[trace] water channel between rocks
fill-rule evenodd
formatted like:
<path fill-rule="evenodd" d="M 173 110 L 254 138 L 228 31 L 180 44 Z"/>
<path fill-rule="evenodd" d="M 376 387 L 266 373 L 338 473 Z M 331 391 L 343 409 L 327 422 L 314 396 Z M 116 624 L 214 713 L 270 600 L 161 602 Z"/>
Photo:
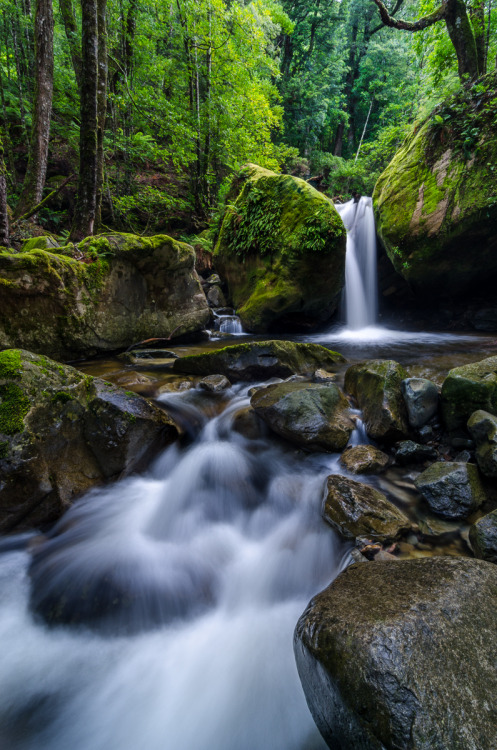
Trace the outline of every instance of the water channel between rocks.
<path fill-rule="evenodd" d="M 324 748 L 307 708 L 294 663 L 291 638 L 296 621 L 312 595 L 328 584 L 351 560 L 349 548 L 320 517 L 325 476 L 342 471 L 337 454 L 305 453 L 262 430 L 243 427 L 251 384 L 240 384 L 221 395 L 210 395 L 190 385 L 188 377 L 173 375 L 158 360 L 128 363 L 113 358 L 80 364 L 81 369 L 159 400 L 181 422 L 185 432 L 181 441 L 167 449 L 146 472 L 88 494 L 60 521 L 60 533 L 45 545 L 47 552 L 40 593 L 49 597 L 52 585 L 87 599 L 113 595 L 115 601 L 96 628 L 48 627 L 34 618 L 29 605 L 28 551 L 11 551 L 0 554 L 0 643 L 0 747 L 5 750 L 243 750 L 318 750 Z M 368 333 L 337 330 L 306 338 L 342 352 L 350 363 L 367 358 L 393 358 L 406 366 L 412 375 L 423 375 L 439 382 L 450 368 L 495 353 L 495 340 L 475 335 L 402 334 L 378 329 Z M 360 478 L 381 488 L 395 502 L 416 518 L 417 499 L 409 472 L 398 469 L 383 476 Z M 464 541 L 456 534 L 416 547 L 407 546 L 403 554 L 468 554 Z M 211 341 L 201 346 L 172 346 L 177 354 L 216 348 L 239 339 Z M 352 441 L 363 439 L 357 430 Z"/>

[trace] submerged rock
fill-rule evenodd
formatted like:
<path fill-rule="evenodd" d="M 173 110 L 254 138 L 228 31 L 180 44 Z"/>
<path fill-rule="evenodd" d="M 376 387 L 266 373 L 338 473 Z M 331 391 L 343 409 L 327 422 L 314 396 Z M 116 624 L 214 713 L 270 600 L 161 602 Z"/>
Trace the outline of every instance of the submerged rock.
<path fill-rule="evenodd" d="M 230 295 L 245 330 L 263 332 L 280 325 L 316 324 L 329 319 L 335 310 L 344 281 L 346 232 L 343 223 L 331 201 L 301 179 L 287 175 L 281 175 L 248 163 L 233 180 L 230 196 L 232 203 L 225 212 L 215 250 L 215 264 L 228 284 Z"/>
<path fill-rule="evenodd" d="M 474 464 L 449 462 L 436 462 L 415 479 L 415 486 L 424 498 L 433 512 L 445 518 L 454 519 L 465 519 L 486 500 L 486 495 L 478 473 L 478 469 Z"/>
<path fill-rule="evenodd" d="M 450 370 L 442 386 L 442 413 L 447 429 L 452 432 L 459 430 L 465 430 L 469 417 L 477 410 L 483 410 L 497 415 L 497 355 L 480 361 L 459 367 Z"/>
<path fill-rule="evenodd" d="M 209 320 L 210 311 L 194 267 L 194 252 L 191 247 L 163 235 L 143 238 L 128 234 L 112 234 L 88 238 L 78 245 L 52 250 L 35 249 L 20 253 L 4 250 L 0 256 L 0 347 L 21 347 L 59 359 L 66 360 L 101 352 L 128 347 L 131 343 L 152 337 L 173 337 L 202 329 Z M 71 257 L 73 253 L 84 253 L 88 263 Z"/>
<path fill-rule="evenodd" d="M 355 397 L 362 412 L 367 432 L 373 439 L 389 442 L 394 442 L 409 435 L 409 428 L 406 408 L 401 390 L 401 384 L 408 374 L 402 366 L 393 360 L 370 360 L 350 367 L 347 371 L 345 377 L 345 390 Z"/>
<path fill-rule="evenodd" d="M 478 410 L 472 414 L 468 422 L 468 429 L 476 444 L 476 459 L 481 472 L 485 475 L 493 478 L 497 477 L 497 417 L 483 410 Z"/>
<path fill-rule="evenodd" d="M 8 350 L 0 353 L 0 530 L 27 528 L 56 521 L 76 497 L 93 486 L 117 478 L 134 470 L 151 454 L 176 439 L 178 429 L 164 412 L 136 394 L 124 391 L 102 380 L 84 375 L 73 367 L 61 365 L 49 359 L 21 350 Z"/>
<path fill-rule="evenodd" d="M 477 520 L 470 528 L 469 533 L 469 540 L 475 556 L 493 563 L 497 563 L 497 509 Z"/>
<path fill-rule="evenodd" d="M 325 590 L 313 598 L 297 624 L 294 641 L 297 666 L 308 704 L 317 726 L 330 748 L 348 750 L 493 750 L 497 745 L 497 723 L 493 697 L 497 690 L 495 655 L 497 648 L 497 568 L 485 562 L 462 558 L 440 557 L 352 565 Z"/>
<path fill-rule="evenodd" d="M 327 478 L 326 491 L 323 508 L 323 517 L 340 535 L 347 539 L 355 539 L 359 537 L 364 537 L 373 541 L 381 542 L 394 541 L 411 529 L 412 525 L 407 516 L 385 497 L 382 493 L 370 486 L 340 475 L 331 475 Z"/>
<path fill-rule="evenodd" d="M 408 378 L 402 381 L 401 387 L 408 414 L 409 424 L 415 428 L 419 428 L 423 426 L 437 413 L 438 409 L 439 396 L 437 386 L 431 381 L 424 378 Z"/>
<path fill-rule="evenodd" d="M 373 194 L 378 230 L 389 257 L 398 273 L 404 277 L 415 291 L 432 294 L 437 301 L 444 295 L 458 296 L 468 288 L 479 289 L 495 282 L 497 275 L 497 203 L 491 196 L 495 195 L 495 174 L 493 170 L 497 155 L 492 102 L 497 94 L 497 74 L 493 72 L 482 79 L 477 87 L 462 87 L 457 94 L 438 106 L 421 126 L 415 127 L 377 182 Z"/>
<path fill-rule="evenodd" d="M 377 474 L 381 473 L 386 469 L 390 462 L 390 457 L 383 452 L 371 445 L 359 445 L 348 448 L 340 458 L 340 462 L 350 473 L 357 474 Z"/>
<path fill-rule="evenodd" d="M 173 370 L 190 374 L 203 375 L 222 373 L 232 382 L 240 381 L 265 380 L 275 377 L 285 378 L 295 374 L 312 374 L 318 366 L 329 368 L 346 361 L 341 355 L 316 344 L 306 344 L 275 340 L 273 341 L 253 342 L 233 345 L 214 351 L 181 357 L 174 362 Z"/>
<path fill-rule="evenodd" d="M 349 404 L 337 386 L 290 382 L 288 383 L 274 384 L 258 391 L 251 397 L 251 405 L 258 416 L 277 434 L 309 450 L 340 451 L 346 446 L 354 426 L 349 415 Z"/>

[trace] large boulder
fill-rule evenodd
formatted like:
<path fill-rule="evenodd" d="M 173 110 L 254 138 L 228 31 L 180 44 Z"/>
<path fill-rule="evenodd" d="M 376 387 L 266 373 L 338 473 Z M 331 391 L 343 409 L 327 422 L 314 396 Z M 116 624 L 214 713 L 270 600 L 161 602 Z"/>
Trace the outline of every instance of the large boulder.
<path fill-rule="evenodd" d="M 408 414 L 409 424 L 415 428 L 419 428 L 426 424 L 429 420 L 437 414 L 439 398 L 438 390 L 436 384 L 426 378 L 408 378 L 402 382 L 401 387 Z"/>
<path fill-rule="evenodd" d="M 323 510 L 323 517 L 342 537 L 353 540 L 359 537 L 365 537 L 371 540 L 381 542 L 393 541 L 411 529 L 412 525 L 407 516 L 379 491 L 370 486 L 340 475 L 331 475 L 327 478 Z"/>
<path fill-rule="evenodd" d="M 481 472 L 485 475 L 493 478 L 497 477 L 497 417 L 483 410 L 478 410 L 472 414 L 467 424 L 468 429 L 476 444 L 476 459 Z"/>
<path fill-rule="evenodd" d="M 173 365 L 173 371 L 196 375 L 223 374 L 232 382 L 240 381 L 265 380 L 275 377 L 285 378 L 295 374 L 310 375 L 319 367 L 330 369 L 345 361 L 342 355 L 315 344 L 306 344 L 275 340 L 231 345 L 218 350 L 178 358 Z"/>
<path fill-rule="evenodd" d="M 481 505 L 486 501 L 486 494 L 480 479 L 477 467 L 473 464 L 456 462 L 435 462 L 414 480 L 415 485 L 426 501 L 433 512 L 445 518 L 452 519 L 465 519 Z"/>
<path fill-rule="evenodd" d="M 497 563 L 497 509 L 477 520 L 470 528 L 469 533 L 469 540 L 475 556 L 493 563 Z"/>
<path fill-rule="evenodd" d="M 73 367 L 61 365 L 47 358 L 21 350 L 7 350 L 0 353 L 0 530 L 35 526 L 56 521 L 74 499 L 92 486 L 115 479 L 136 469 L 152 454 L 177 438 L 177 429 L 164 412 L 138 395 L 124 391 L 102 380 L 84 375 Z"/>
<path fill-rule="evenodd" d="M 444 295 L 455 296 L 470 288 L 477 289 L 493 284 L 497 276 L 497 202 L 495 198 L 497 147 L 493 117 L 495 98 L 497 94 L 497 72 L 483 78 L 478 87 L 463 88 L 454 96 L 436 108 L 424 123 L 415 127 L 377 182 L 373 195 L 378 231 L 394 267 L 417 292 L 434 292 L 437 301 Z"/>
<path fill-rule="evenodd" d="M 483 360 L 450 370 L 442 386 L 442 413 L 447 429 L 452 432 L 465 431 L 469 417 L 477 410 L 482 410 L 497 415 L 497 356 L 493 356 Z"/>
<path fill-rule="evenodd" d="M 497 648 L 497 567 L 485 562 L 463 558 L 437 557 L 352 565 L 325 590 L 313 598 L 297 625 L 295 633 L 295 652 L 299 674 L 312 715 L 329 747 L 335 750 L 492 750 L 497 746 L 497 720 L 494 697 L 497 690 L 495 659 Z"/>
<path fill-rule="evenodd" d="M 216 267 L 227 282 L 233 303 L 245 329 L 251 331 L 262 332 L 284 326 L 319 323 L 328 320 L 336 309 L 344 279 L 346 233 L 343 223 L 331 201 L 301 179 L 287 175 L 280 175 L 250 164 L 245 166 L 235 178 L 230 191 L 231 202 L 225 212 L 214 253 Z"/>
<path fill-rule="evenodd" d="M 194 267 L 195 254 L 191 247 L 163 235 L 145 238 L 127 234 L 114 234 L 97 237 L 91 237 L 76 246 L 46 250 L 36 248 L 19 254 L 4 249 L 0 254 L 0 347 L 21 347 L 62 360 L 68 360 L 94 353 L 125 348 L 134 342 L 153 337 L 172 337 L 202 329 L 211 317 L 207 302 Z"/>
<path fill-rule="evenodd" d="M 347 370 L 345 377 L 345 390 L 355 397 L 362 412 L 367 432 L 373 439 L 389 442 L 394 442 L 409 435 L 409 428 L 407 412 L 401 390 L 402 381 L 409 376 L 406 370 L 399 364 L 392 360 L 371 360 L 354 365 Z"/>
<path fill-rule="evenodd" d="M 354 428 L 354 424 L 349 415 L 349 403 L 336 385 L 323 385 L 311 383 L 288 382 L 273 385 L 257 390 L 251 399 L 251 405 L 256 413 L 275 433 L 300 446 L 311 450 L 335 452 L 344 449 Z"/>

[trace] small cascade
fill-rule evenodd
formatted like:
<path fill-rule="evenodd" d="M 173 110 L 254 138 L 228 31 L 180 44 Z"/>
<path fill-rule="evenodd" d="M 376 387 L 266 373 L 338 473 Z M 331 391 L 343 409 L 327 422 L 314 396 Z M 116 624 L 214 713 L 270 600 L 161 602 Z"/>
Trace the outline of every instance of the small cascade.
<path fill-rule="evenodd" d="M 244 333 L 242 325 L 239 317 L 233 313 L 233 314 L 216 313 L 214 310 L 214 329 L 216 332 L 234 335 L 239 335 Z"/>
<path fill-rule="evenodd" d="M 347 329 L 357 330 L 375 325 L 377 316 L 377 282 L 376 259 L 376 235 L 372 201 L 372 197 L 361 197 L 359 201 L 352 200 L 346 203 L 335 206 L 341 217 L 347 230 L 345 285 L 345 316 Z"/>

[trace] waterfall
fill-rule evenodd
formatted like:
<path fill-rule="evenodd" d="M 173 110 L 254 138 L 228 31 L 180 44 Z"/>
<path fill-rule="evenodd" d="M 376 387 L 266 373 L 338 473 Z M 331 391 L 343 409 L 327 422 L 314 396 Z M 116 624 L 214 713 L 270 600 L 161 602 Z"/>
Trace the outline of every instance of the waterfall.
<path fill-rule="evenodd" d="M 368 197 L 361 197 L 359 201 L 352 200 L 344 204 L 339 204 L 335 206 L 341 217 L 347 230 L 345 285 L 345 316 L 347 329 L 358 330 L 375 325 L 377 316 L 377 283 L 376 260 L 376 237 L 372 198 Z"/>
<path fill-rule="evenodd" d="M 214 331 L 222 333 L 226 333 L 234 335 L 239 335 L 244 333 L 244 331 L 239 317 L 233 313 L 234 314 L 226 314 L 214 312 Z"/>

